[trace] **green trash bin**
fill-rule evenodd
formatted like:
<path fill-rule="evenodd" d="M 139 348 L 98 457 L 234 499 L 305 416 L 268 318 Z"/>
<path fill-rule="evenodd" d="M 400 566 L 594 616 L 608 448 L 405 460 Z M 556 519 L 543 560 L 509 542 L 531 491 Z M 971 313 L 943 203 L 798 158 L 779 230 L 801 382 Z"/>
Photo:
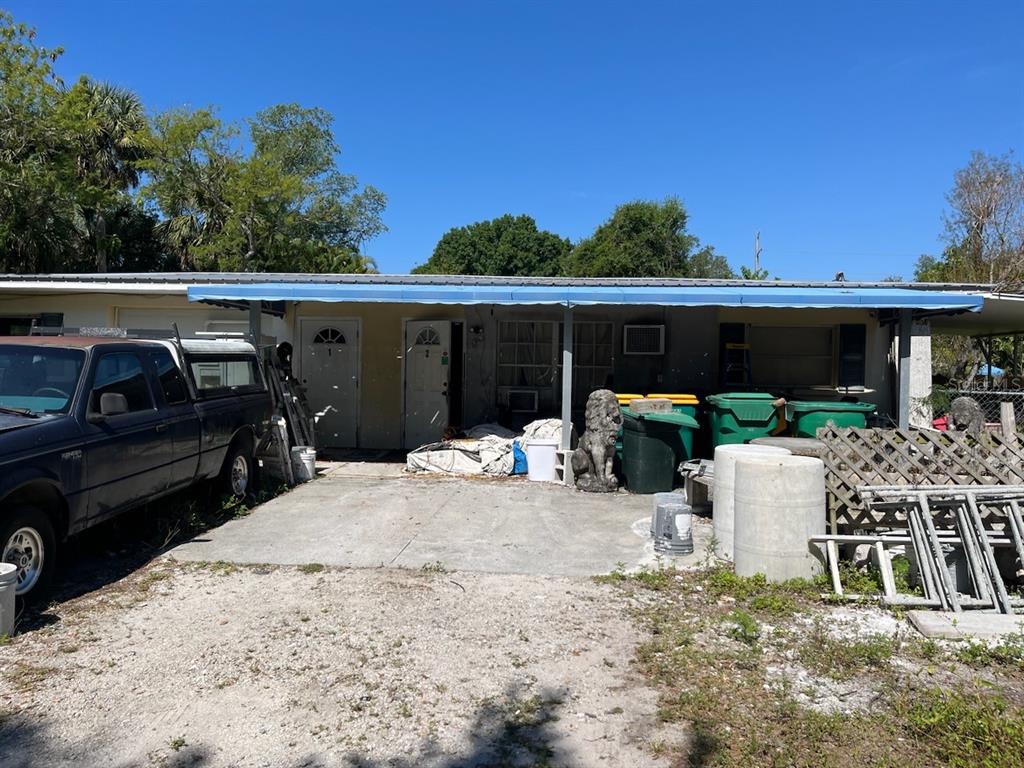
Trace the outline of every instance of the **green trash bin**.
<path fill-rule="evenodd" d="M 622 465 L 626 488 L 633 493 L 646 494 L 672 490 L 679 463 L 688 457 L 681 434 L 684 429 L 692 431 L 698 428 L 696 420 L 691 416 L 677 412 L 637 414 L 629 409 L 624 409 Z"/>
<path fill-rule="evenodd" d="M 830 422 L 839 427 L 865 428 L 867 416 L 876 411 L 876 405 L 869 403 L 856 402 L 795 401 L 786 404 L 786 419 L 792 426 L 793 434 L 797 437 L 816 438 L 818 428 L 827 426 Z"/>
<path fill-rule="evenodd" d="M 713 446 L 729 444 L 743 444 L 755 438 L 769 436 L 778 424 L 778 415 L 773 403 L 777 398 L 768 393 L 726 393 L 706 397 Z"/>

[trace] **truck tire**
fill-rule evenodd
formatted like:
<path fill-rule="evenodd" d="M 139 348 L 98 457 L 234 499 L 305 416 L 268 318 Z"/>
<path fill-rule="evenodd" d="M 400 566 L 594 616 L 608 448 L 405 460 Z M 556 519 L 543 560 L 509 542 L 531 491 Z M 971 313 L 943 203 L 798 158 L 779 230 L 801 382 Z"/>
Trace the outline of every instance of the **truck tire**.
<path fill-rule="evenodd" d="M 56 564 L 56 540 L 51 519 L 42 509 L 29 505 L 17 506 L 11 513 L 0 518 L 0 561 L 11 563 L 19 567 L 16 596 L 27 602 L 36 601 L 46 594 L 51 583 Z"/>
<path fill-rule="evenodd" d="M 251 448 L 245 442 L 230 446 L 222 472 L 220 483 L 224 493 L 236 499 L 243 499 L 252 494 L 255 488 L 256 470 L 256 465 Z"/>

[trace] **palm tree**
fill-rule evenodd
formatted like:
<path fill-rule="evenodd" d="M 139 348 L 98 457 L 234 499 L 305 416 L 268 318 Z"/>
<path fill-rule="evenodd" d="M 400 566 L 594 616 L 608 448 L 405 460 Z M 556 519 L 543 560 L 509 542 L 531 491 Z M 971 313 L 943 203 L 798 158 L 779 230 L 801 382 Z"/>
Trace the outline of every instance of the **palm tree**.
<path fill-rule="evenodd" d="M 83 76 L 64 96 L 62 107 L 73 120 L 78 134 L 76 165 L 78 173 L 84 184 L 82 208 L 95 254 L 95 267 L 98 272 L 107 272 L 110 242 L 107 236 L 107 214 L 127 191 L 139 184 L 137 163 L 148 155 L 149 127 L 142 103 L 133 92 L 108 83 L 96 82 Z"/>

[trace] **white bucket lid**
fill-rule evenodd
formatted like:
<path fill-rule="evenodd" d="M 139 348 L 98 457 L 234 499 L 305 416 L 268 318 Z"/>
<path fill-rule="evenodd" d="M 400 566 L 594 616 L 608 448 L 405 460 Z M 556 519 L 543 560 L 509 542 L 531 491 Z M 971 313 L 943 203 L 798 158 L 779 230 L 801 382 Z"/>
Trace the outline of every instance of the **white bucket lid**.
<path fill-rule="evenodd" d="M 553 438 L 533 438 L 527 441 L 527 445 L 548 446 L 557 446 L 560 444 L 560 440 Z"/>
<path fill-rule="evenodd" d="M 0 588 L 8 587 L 17 583 L 18 566 L 10 563 L 0 563 Z"/>

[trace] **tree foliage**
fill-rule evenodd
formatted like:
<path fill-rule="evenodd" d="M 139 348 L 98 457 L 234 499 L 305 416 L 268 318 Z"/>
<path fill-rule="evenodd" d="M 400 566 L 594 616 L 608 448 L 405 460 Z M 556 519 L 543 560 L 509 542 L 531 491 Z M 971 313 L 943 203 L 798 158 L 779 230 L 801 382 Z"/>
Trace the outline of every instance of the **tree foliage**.
<path fill-rule="evenodd" d="M 1024 169 L 1011 153 L 996 156 L 975 151 L 965 167 L 955 172 L 952 190 L 947 195 L 948 210 L 945 216 L 945 248 L 940 256 L 923 255 L 916 264 L 915 279 L 924 282 L 953 282 L 994 283 L 1000 290 L 1019 290 L 1024 280 Z M 992 364 L 1007 370 L 1018 386 L 1022 375 L 1021 345 L 1011 338 L 996 338 L 986 341 L 984 352 L 978 342 L 962 337 L 941 337 L 933 340 L 933 369 L 940 381 L 963 385 L 972 381 L 986 355 Z"/>
<path fill-rule="evenodd" d="M 725 258 L 716 254 L 711 247 L 701 248 L 697 237 L 687 231 L 688 214 L 678 198 L 669 198 L 662 202 L 636 201 L 620 205 L 606 222 L 599 226 L 593 234 L 575 246 L 565 263 L 564 272 L 570 276 L 603 277 L 730 277 L 734 275 Z"/>
<path fill-rule="evenodd" d="M 955 173 L 953 187 L 947 195 L 948 210 L 945 217 L 945 234 L 946 246 L 941 257 L 922 256 L 917 263 L 916 276 L 919 281 L 935 281 L 994 283 L 1001 287 L 1019 287 L 1024 280 L 1024 167 L 1010 154 L 996 155 L 974 152 L 966 166 Z"/>
<path fill-rule="evenodd" d="M 242 150 L 240 127 L 224 123 L 210 110 L 176 110 L 155 117 L 152 156 L 142 164 L 148 178 L 140 193 L 147 205 L 161 217 L 158 230 L 183 265 L 191 269 L 246 271 L 363 272 L 372 268 L 372 262 L 361 254 L 362 243 L 386 230 L 380 217 L 386 203 L 384 195 L 372 187 L 359 188 L 356 179 L 337 170 L 334 158 L 338 151 L 331 129 L 332 117 L 323 110 L 285 103 L 261 112 L 245 124 L 250 152 Z"/>
<path fill-rule="evenodd" d="M 498 218 L 451 229 L 438 242 L 429 260 L 413 269 L 413 273 L 424 274 L 554 276 L 561 274 L 562 264 L 571 249 L 570 241 L 550 232 L 539 230 L 534 219 L 526 215 L 513 216 L 507 214 Z"/>
<path fill-rule="evenodd" d="M 355 178 L 339 171 L 331 116 L 323 110 L 284 103 L 261 112 L 241 126 L 223 124 L 212 110 L 174 110 L 150 119 L 135 93 L 83 76 L 68 89 L 53 70 L 62 50 L 38 47 L 33 30 L 0 10 L 0 270 L 12 272 L 77 271 L 119 269 L 180 269 L 314 271 L 367 271 L 373 262 L 362 253 L 365 242 L 383 232 L 384 194 L 371 187 L 360 188 Z"/>
<path fill-rule="evenodd" d="M 0 266 L 6 271 L 50 271 L 63 265 L 65 244 L 79 236 L 84 227 L 77 206 L 74 166 L 69 145 L 56 118 L 56 107 L 60 99 L 61 84 L 52 67 L 61 53 L 60 49 L 44 49 L 36 43 L 34 30 L 21 23 L 15 23 L 9 14 L 0 11 Z"/>

